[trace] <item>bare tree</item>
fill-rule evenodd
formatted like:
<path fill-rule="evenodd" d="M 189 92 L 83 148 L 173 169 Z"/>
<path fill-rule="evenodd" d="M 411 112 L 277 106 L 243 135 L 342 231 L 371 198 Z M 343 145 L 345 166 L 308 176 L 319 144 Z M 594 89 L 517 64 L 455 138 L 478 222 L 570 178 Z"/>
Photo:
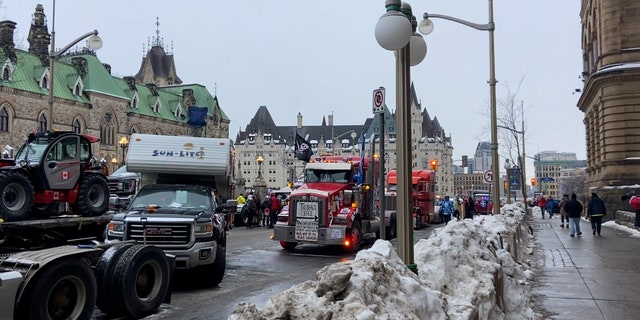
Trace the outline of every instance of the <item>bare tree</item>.
<path fill-rule="evenodd" d="M 574 193 L 580 196 L 585 194 L 584 186 L 585 184 L 586 176 L 583 171 L 577 171 L 569 176 L 560 178 L 559 181 L 559 190 L 561 194 L 570 194 Z"/>

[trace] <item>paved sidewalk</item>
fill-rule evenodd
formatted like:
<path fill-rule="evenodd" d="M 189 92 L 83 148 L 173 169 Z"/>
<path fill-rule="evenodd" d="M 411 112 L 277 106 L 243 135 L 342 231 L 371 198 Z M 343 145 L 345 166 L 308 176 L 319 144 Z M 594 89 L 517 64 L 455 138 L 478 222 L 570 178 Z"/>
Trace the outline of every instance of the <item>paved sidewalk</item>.
<path fill-rule="evenodd" d="M 582 236 L 573 238 L 569 236 L 569 229 L 560 227 L 560 217 L 556 216 L 542 220 L 538 211 L 530 223 L 534 233 L 534 239 L 537 244 L 534 254 L 537 265 L 533 291 L 536 306 L 535 311 L 542 314 L 544 319 L 561 319 L 592 320 L 608 319 L 613 320 L 640 319 L 640 238 L 631 237 L 629 233 L 610 227 L 602 226 L 602 237 L 593 236 L 589 220 L 582 220 L 581 225 Z"/>

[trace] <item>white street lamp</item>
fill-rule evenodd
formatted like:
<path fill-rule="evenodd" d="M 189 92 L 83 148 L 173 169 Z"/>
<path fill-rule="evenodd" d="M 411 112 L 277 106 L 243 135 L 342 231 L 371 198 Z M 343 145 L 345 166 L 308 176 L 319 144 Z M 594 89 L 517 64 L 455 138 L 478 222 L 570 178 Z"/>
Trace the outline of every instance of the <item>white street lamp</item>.
<path fill-rule="evenodd" d="M 102 40 L 98 35 L 98 31 L 94 30 L 77 38 L 58 51 L 55 51 L 55 0 L 53 2 L 53 13 L 51 37 L 49 60 L 49 96 L 48 100 L 49 114 L 49 121 L 47 121 L 47 130 L 53 130 L 53 125 L 54 119 L 53 115 L 54 93 L 54 64 L 55 60 L 76 44 L 85 39 L 88 38 L 87 43 L 88 47 L 93 50 L 97 50 L 101 48 L 103 44 Z"/>
<path fill-rule="evenodd" d="M 396 110 L 397 132 L 398 138 L 396 143 L 397 149 L 397 205 L 398 255 L 405 263 L 409 269 L 417 273 L 417 267 L 414 263 L 412 213 L 411 160 L 411 128 L 410 95 L 410 62 L 417 64 L 423 59 L 426 52 L 426 44 L 417 44 L 425 40 L 421 37 L 414 37 L 413 41 L 410 41 L 417 25 L 412 14 L 411 5 L 397 0 L 385 0 L 385 6 L 387 11 L 379 20 L 375 29 L 376 40 L 385 49 L 395 51 L 396 63 Z M 414 61 L 411 60 L 411 54 L 415 54 Z M 411 49 L 417 50 L 410 53 Z M 422 51 L 422 56 L 417 55 Z"/>
<path fill-rule="evenodd" d="M 478 30 L 489 32 L 489 47 L 490 69 L 490 78 L 488 82 L 490 87 L 491 128 L 492 169 L 494 177 L 498 177 L 499 169 L 498 143 L 497 134 L 497 119 L 496 96 L 496 85 L 497 81 L 495 75 L 494 31 L 495 29 L 495 24 L 493 20 L 493 0 L 489 0 L 489 22 L 486 24 L 478 24 L 461 19 L 441 14 L 432 14 L 424 13 L 424 19 L 419 24 L 419 31 L 426 35 L 432 32 L 434 27 L 429 18 L 439 18 L 448 20 L 468 26 Z M 498 178 L 494 178 L 492 184 L 492 188 L 496 194 L 499 194 L 500 187 Z M 499 206 L 493 205 L 493 214 L 499 214 L 501 210 Z"/>

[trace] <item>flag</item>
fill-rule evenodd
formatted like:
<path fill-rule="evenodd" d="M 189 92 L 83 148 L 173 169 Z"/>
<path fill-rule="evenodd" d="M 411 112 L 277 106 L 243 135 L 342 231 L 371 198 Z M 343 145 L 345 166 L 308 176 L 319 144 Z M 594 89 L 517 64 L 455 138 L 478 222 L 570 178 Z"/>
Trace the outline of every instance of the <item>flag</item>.
<path fill-rule="evenodd" d="M 309 143 L 301 136 L 296 132 L 295 147 L 296 158 L 303 161 L 308 162 L 311 158 L 313 152 Z"/>
<path fill-rule="evenodd" d="M 365 134 L 363 131 L 362 136 L 362 142 L 361 153 L 361 157 L 358 169 L 358 184 L 362 184 L 363 182 L 364 177 L 363 174 L 363 167 L 365 159 Z"/>

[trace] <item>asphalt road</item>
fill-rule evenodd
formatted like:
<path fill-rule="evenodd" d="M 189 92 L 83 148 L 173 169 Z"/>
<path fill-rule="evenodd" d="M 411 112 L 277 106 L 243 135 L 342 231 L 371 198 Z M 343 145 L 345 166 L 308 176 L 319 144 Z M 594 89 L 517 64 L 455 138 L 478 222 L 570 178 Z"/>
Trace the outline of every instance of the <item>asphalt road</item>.
<path fill-rule="evenodd" d="M 356 254 L 345 253 L 340 247 L 309 245 L 301 245 L 291 252 L 284 251 L 277 242 L 269 239 L 274 229 L 259 227 L 252 229 L 234 228 L 229 232 L 226 259 L 227 263 L 225 276 L 220 285 L 214 288 L 199 288 L 198 279 L 193 277 L 187 272 L 178 272 L 175 278 L 171 303 L 161 305 L 160 312 L 145 319 L 194 319 L 221 320 L 226 319 L 241 302 L 255 303 L 259 309 L 264 307 L 270 297 L 306 280 L 314 280 L 316 272 L 323 267 L 330 264 L 352 260 Z M 416 240 L 427 237 L 438 225 L 433 225 L 413 232 Z M 94 319 L 109 319 L 97 310 Z M 395 246 L 397 239 L 391 241 Z"/>

